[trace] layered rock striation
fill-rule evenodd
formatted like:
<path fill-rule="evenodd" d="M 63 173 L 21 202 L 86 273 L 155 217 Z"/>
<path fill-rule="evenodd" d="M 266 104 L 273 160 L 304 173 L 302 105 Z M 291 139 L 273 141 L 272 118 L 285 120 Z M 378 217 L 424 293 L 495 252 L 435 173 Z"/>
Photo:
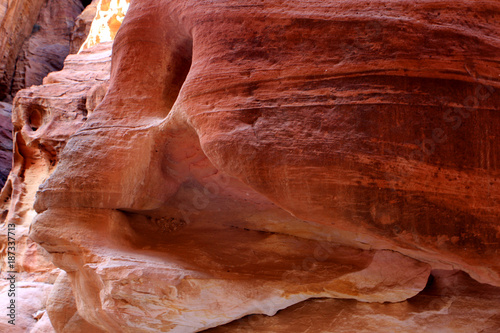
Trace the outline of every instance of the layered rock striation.
<path fill-rule="evenodd" d="M 12 78 L 14 74 L 16 61 L 18 55 L 26 38 L 30 35 L 44 1 L 42 0 L 22 0 L 14 2 L 12 1 L 4 0 L 0 2 L 0 31 L 3 31 L 0 35 L 0 46 L 1 54 L 0 69 L 2 74 L 0 77 L 0 100 L 3 100 L 9 96 Z"/>
<path fill-rule="evenodd" d="M 14 141 L 13 168 L 1 193 L 3 222 L 1 226 L 0 244 L 2 244 L 1 265 L 3 272 L 9 271 L 7 246 L 8 242 L 7 235 L 15 239 L 15 267 L 17 282 L 17 305 L 18 315 L 15 327 L 8 324 L 8 320 L 2 312 L 0 319 L 0 331 L 11 332 L 54 332 L 46 312 L 53 285 L 61 271 L 48 260 L 44 251 L 28 237 L 30 226 L 35 213 L 33 203 L 38 186 L 44 182 L 57 166 L 60 154 L 70 136 L 82 126 L 88 115 L 102 98 L 109 78 L 111 43 L 104 43 L 95 47 L 68 57 L 63 71 L 52 73 L 44 79 L 46 85 L 36 86 L 22 90 L 16 96 L 12 117 L 14 128 Z M 0 286 L 0 305 L 9 302 L 8 289 L 3 280 Z M 74 305 L 74 299 L 64 301 Z M 74 321 L 79 322 L 76 315 Z M 83 333 L 86 326 L 82 325 Z M 79 332 L 73 329 L 69 332 Z M 89 330 L 85 332 L 99 332 Z"/>
<path fill-rule="evenodd" d="M 240 332 L 266 332 L 270 333 L 293 332 L 324 332 L 347 333 L 355 332 L 368 333 L 402 332 L 406 333 L 423 332 L 485 332 L 492 333 L 497 332 L 500 327 L 500 317 L 498 311 L 500 299 L 500 288 L 487 285 L 481 285 L 462 272 L 452 271 L 433 271 L 433 282 L 417 296 L 404 302 L 390 304 L 362 303 L 349 300 L 327 299 L 313 300 L 296 305 L 280 312 L 276 316 L 270 317 L 262 315 L 249 316 L 230 324 L 206 331 L 211 333 Z"/>
<path fill-rule="evenodd" d="M 46 312 L 25 324 L 31 330 L 53 329 L 58 332 L 193 332 L 214 328 L 214 332 L 367 331 L 461 331 L 494 332 L 500 329 L 498 305 L 500 281 L 500 211 L 499 174 L 500 3 L 485 1 L 378 1 L 165 1 L 133 1 L 119 30 L 128 1 L 100 1 L 95 5 L 99 11 L 80 54 L 68 57 L 63 71 L 48 75 L 43 86 L 20 91 L 14 105 L 14 169 L 1 196 L 11 203 L 6 220 L 16 222 L 23 237 L 20 253 L 25 280 L 44 284 L 31 285 Z M 110 44 L 95 44 L 114 37 L 110 79 L 108 83 Z"/>
<path fill-rule="evenodd" d="M 202 1 L 134 1 L 114 41 L 111 79 L 106 96 L 66 145 L 55 171 L 39 190 L 35 207 L 39 214 L 31 228 L 31 237 L 49 252 L 54 263 L 67 272 L 80 316 L 107 332 L 197 331 L 226 323 L 252 313 L 270 314 L 311 297 L 348 298 L 366 302 L 401 302 L 423 290 L 431 269 L 461 269 L 482 283 L 500 286 L 499 247 L 499 108 L 500 69 L 498 65 L 500 5 L 489 1 L 455 1 L 452 8 L 447 2 L 429 1 L 265 1 Z"/>

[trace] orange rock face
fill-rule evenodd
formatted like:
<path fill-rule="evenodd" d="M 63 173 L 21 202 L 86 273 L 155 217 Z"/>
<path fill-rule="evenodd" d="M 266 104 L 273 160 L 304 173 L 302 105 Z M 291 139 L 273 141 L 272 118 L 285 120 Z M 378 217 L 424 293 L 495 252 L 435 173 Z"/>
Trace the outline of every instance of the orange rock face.
<path fill-rule="evenodd" d="M 73 28 L 71 33 L 70 54 L 74 54 L 78 52 L 88 36 L 90 31 L 91 25 L 97 13 L 97 8 L 98 0 L 93 0 L 80 14 L 75 20 L 75 24 Z"/>
<path fill-rule="evenodd" d="M 0 304 L 7 306 L 12 298 L 6 272 L 12 270 L 9 263 L 12 252 L 9 236 L 15 240 L 15 263 L 17 314 L 16 325 L 11 325 L 5 311 L 0 314 L 0 332 L 13 332 L 99 332 L 98 328 L 86 322 L 76 311 L 76 302 L 71 288 L 60 269 L 47 260 L 45 251 L 28 237 L 29 228 L 34 215 L 33 202 L 38 186 L 43 183 L 57 165 L 60 153 L 69 138 L 83 123 L 103 97 L 106 91 L 110 68 L 111 43 L 103 43 L 66 58 L 64 71 L 54 72 L 45 78 L 43 86 L 35 86 L 19 92 L 14 102 L 11 121 L 11 105 L 0 101 L 0 173 L 4 182 L 13 161 L 13 168 L 0 195 L 1 201 L 2 222 L 0 226 L 0 270 L 3 274 L 0 283 Z M 53 65 L 64 60 L 65 54 L 51 51 L 68 51 L 72 21 L 77 13 L 73 9 L 81 7 L 80 1 L 67 1 L 63 3 L 48 1 L 41 8 L 36 27 L 24 44 L 28 48 L 23 50 L 25 57 L 16 58 L 16 78 L 38 77 L 41 83 L 45 68 L 44 60 Z M 28 19 L 12 21 L 11 16 L 23 17 L 29 8 L 20 1 L 10 1 L 5 8 L 0 6 L 0 21 L 4 27 L 10 24 L 30 24 Z M 85 24 L 87 19 L 89 30 L 92 19 L 91 8 L 78 18 L 79 26 L 71 34 L 71 46 L 78 49 L 86 37 Z M 19 34 L 11 27 L 0 31 L 0 41 L 23 40 L 24 36 Z M 13 45 L 1 48 L 2 61 L 7 61 L 14 52 Z M 11 75 L 7 70 L 2 73 L 2 80 Z M 21 80 L 11 80 L 19 89 Z M 12 141 L 12 120 L 14 124 L 14 145 Z M 54 328 L 49 317 L 53 317 Z"/>
<path fill-rule="evenodd" d="M 87 77 L 68 58 L 66 70 L 47 77 L 43 91 L 24 91 L 14 110 L 21 154 L 29 155 L 36 146 L 45 157 L 39 167 L 52 176 L 38 190 L 35 208 L 39 214 L 31 225 L 31 238 L 46 249 L 52 262 L 63 271 L 49 298 L 47 312 L 56 331 L 92 330 L 111 332 L 192 332 L 219 326 L 252 314 L 278 315 L 250 326 L 243 321 L 219 330 L 289 332 L 301 327 L 315 331 L 333 331 L 335 321 L 314 319 L 336 312 L 340 328 L 417 330 L 429 319 L 429 331 L 458 329 L 451 321 L 463 323 L 468 331 L 498 330 L 498 289 L 500 285 L 500 179 L 500 99 L 497 92 L 500 87 L 500 4 L 489 1 L 284 1 L 161 1 L 133 1 L 114 43 L 110 82 L 81 86 L 76 82 L 103 75 L 91 69 Z M 476 321 L 458 314 L 470 305 Z M 45 93 L 43 103 L 28 102 Z M 96 54 L 92 67 L 103 64 Z M 432 268 L 435 281 L 426 285 Z M 64 124 L 46 119 L 75 120 Z M 451 311 L 453 320 L 440 315 Z M 17 177 L 29 177 L 28 170 Z"/>
<path fill-rule="evenodd" d="M 80 46 L 82 50 L 93 46 L 99 43 L 113 41 L 129 7 L 130 0 L 94 0 L 89 8 L 86 9 L 91 10 L 95 3 L 95 13 L 93 20 L 84 43 Z"/>

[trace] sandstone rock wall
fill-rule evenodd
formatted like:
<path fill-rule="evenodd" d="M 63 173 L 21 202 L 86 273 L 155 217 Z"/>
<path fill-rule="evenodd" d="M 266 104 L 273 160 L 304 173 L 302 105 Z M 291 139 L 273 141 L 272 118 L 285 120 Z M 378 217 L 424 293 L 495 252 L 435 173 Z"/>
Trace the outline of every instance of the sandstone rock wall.
<path fill-rule="evenodd" d="M 0 101 L 10 96 L 11 82 L 14 74 L 17 58 L 26 39 L 32 33 L 33 27 L 38 18 L 38 15 L 44 3 L 44 0 L 22 0 L 16 1 L 2 0 L 0 7 L 0 55 L 1 59 L 0 64 Z"/>
<path fill-rule="evenodd" d="M 28 238 L 29 227 L 35 214 L 33 207 L 34 197 L 39 185 L 45 181 L 57 165 L 60 153 L 69 137 L 82 126 L 88 115 L 103 97 L 109 76 L 111 48 L 111 43 L 102 43 L 79 54 L 70 56 L 66 59 L 64 71 L 51 73 L 44 79 L 45 85 L 37 86 L 22 90 L 16 96 L 12 117 L 14 126 L 14 159 L 13 168 L 1 193 L 3 217 L 0 242 L 2 245 L 1 260 L 2 271 L 8 271 L 7 257 L 7 230 L 9 225 L 15 225 L 17 279 L 20 283 L 18 299 L 19 321 L 16 331 L 12 331 L 4 316 L 0 317 L 0 328 L 12 332 L 38 332 L 41 318 L 33 318 L 32 314 L 40 310 L 44 315 L 49 294 L 60 272 L 46 257 L 43 250 Z M 2 288 L 0 295 L 0 302 L 8 301 L 6 289 Z M 31 299 L 36 299 L 34 305 L 27 306 Z"/>
<path fill-rule="evenodd" d="M 83 10 L 82 2 L 78 0 L 63 1 L 59 0 L 25 0 L 13 1 L 3 0 L 0 4 L 0 47 L 2 58 L 0 62 L 0 100 L 10 101 L 20 89 L 36 84 L 41 84 L 42 80 L 48 73 L 62 69 L 64 59 L 70 53 L 77 53 L 81 47 L 87 48 L 101 42 L 112 41 L 126 13 L 130 0 L 95 0 Z"/>
<path fill-rule="evenodd" d="M 97 7 L 99 0 L 93 0 L 83 11 L 76 19 L 71 36 L 70 50 L 70 54 L 74 54 L 78 52 L 85 41 L 89 35 L 90 29 L 93 21 L 96 16 L 97 12 Z"/>
<path fill-rule="evenodd" d="M 450 271 L 435 271 L 433 281 L 424 291 L 417 296 L 404 302 L 391 304 L 367 303 L 360 303 L 349 300 L 329 299 L 313 300 L 298 304 L 280 312 L 276 316 L 270 317 L 262 315 L 249 316 L 230 324 L 206 331 L 208 333 L 225 333 L 262 332 L 271 333 L 294 332 L 375 333 L 398 332 L 410 333 L 423 332 L 497 332 L 500 327 L 500 317 L 497 310 L 500 304 L 500 289 L 478 283 L 462 272 Z"/>
<path fill-rule="evenodd" d="M 77 35 L 71 33 L 75 18 L 82 10 L 82 4 L 80 0 L 62 1 L 53 0 L 43 1 L 5 1 L 0 2 L 0 99 L 11 102 L 16 93 L 25 87 L 41 84 L 43 79 L 48 73 L 62 68 L 63 62 L 69 51 L 70 40 L 74 37 L 73 44 L 78 43 Z M 12 141 L 8 142 L 12 135 L 6 133 L 12 129 L 10 122 L 2 118 L 0 126 L 4 132 L 2 136 L 2 151 L 12 151 Z M 1 157 L 0 170 L 0 184 L 2 187 L 11 168 L 11 154 L 7 153 Z"/>
<path fill-rule="evenodd" d="M 481 282 L 500 286 L 499 248 L 499 126 L 498 109 L 500 4 L 489 2 L 387 1 L 246 1 L 217 1 L 133 2 L 114 43 L 112 71 L 108 94 L 66 145 L 57 168 L 39 190 L 35 207 L 39 213 L 29 235 L 49 252 L 55 265 L 65 270 L 74 291 L 79 315 L 105 331 L 196 331 L 224 324 L 252 313 L 269 314 L 314 297 L 348 298 L 366 302 L 400 302 L 423 291 L 431 269 L 462 269 Z"/>
<path fill-rule="evenodd" d="M 23 331 L 92 332 L 194 332 L 219 326 L 213 332 L 284 332 L 417 331 L 497 332 L 500 328 L 498 251 L 500 247 L 498 191 L 499 131 L 499 98 L 500 4 L 488 1 L 345 1 L 197 1 L 134 1 L 114 42 L 109 85 L 111 44 L 93 44 L 114 37 L 128 2 L 102 1 L 88 39 L 79 54 L 68 57 L 63 71 L 50 74 L 41 86 L 20 91 L 13 109 L 15 140 L 14 169 L 1 196 L 7 204 L 6 221 L 17 224 L 20 279 L 26 283 L 24 301 L 35 294 L 39 302 L 25 309 L 39 314 L 23 313 Z M 99 26 L 110 21 L 105 35 Z"/>
<path fill-rule="evenodd" d="M 35 85 L 40 85 L 43 79 L 48 73 L 62 69 L 64 60 L 69 53 L 70 49 L 70 41 L 75 19 L 81 12 L 83 8 L 80 0 L 49 0 L 44 3 L 38 15 L 38 19 L 34 25 L 30 36 L 24 43 L 17 57 L 10 93 L 13 97 L 21 89 Z"/>

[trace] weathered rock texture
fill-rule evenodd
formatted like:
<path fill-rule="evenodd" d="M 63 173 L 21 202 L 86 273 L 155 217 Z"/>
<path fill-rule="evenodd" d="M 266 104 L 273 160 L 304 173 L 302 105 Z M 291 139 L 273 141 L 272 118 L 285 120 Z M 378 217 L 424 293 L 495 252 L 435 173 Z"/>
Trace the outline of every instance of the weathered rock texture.
<path fill-rule="evenodd" d="M 248 315 L 261 314 L 277 317 L 249 317 L 218 330 L 267 332 L 314 331 L 337 332 L 357 330 L 439 331 L 492 332 L 499 330 L 498 289 L 500 282 L 499 172 L 500 4 L 492 1 L 245 1 L 165 1 L 144 0 L 133 2 L 114 43 L 111 76 L 108 89 L 109 44 L 96 46 L 66 60 L 65 70 L 49 75 L 42 86 L 20 91 L 14 105 L 15 167 L 1 196 L 11 202 L 6 221 L 17 223 L 20 237 L 18 254 L 21 277 L 30 282 L 43 282 L 43 288 L 35 288 L 43 312 L 24 321 L 27 330 L 50 329 L 60 332 L 193 332 L 222 325 Z M 113 38 L 120 11 L 112 6 L 126 3 L 109 1 L 109 14 L 97 14 L 96 21 L 109 20 L 109 38 Z M 25 237 L 31 224 L 31 238 L 45 248 L 60 271 L 46 261 L 35 244 Z M 34 193 L 50 174 L 50 179 L 39 188 L 35 207 L 39 214 L 32 224 Z M 89 45 L 101 40 L 90 31 Z M 426 286 L 432 268 L 435 281 Z"/>
<path fill-rule="evenodd" d="M 53 263 L 67 272 L 66 284 L 72 285 L 78 316 L 107 332 L 200 331 L 252 314 L 270 314 L 312 297 L 347 298 L 365 302 L 400 302 L 411 298 L 424 288 L 430 269 L 461 269 L 480 282 L 500 286 L 499 166 L 500 44 L 500 3 L 488 1 L 313 1 L 178 1 L 148 1 L 133 2 L 114 43 L 111 79 L 107 95 L 66 144 L 57 167 L 38 192 L 35 207 L 39 213 L 31 228 L 31 237 L 50 253 Z M 57 327 L 64 327 L 75 313 L 65 314 L 56 307 L 49 314 Z M 492 300 L 490 313 L 476 300 L 479 318 L 493 315 L 492 325 L 497 325 L 498 308 Z M 371 313 L 384 305 L 367 305 L 360 313 Z M 406 305 L 387 305 L 387 311 L 398 311 Z M 425 318 L 436 310 L 422 306 Z"/>
<path fill-rule="evenodd" d="M 83 11 L 76 19 L 71 35 L 70 54 L 74 54 L 78 52 L 86 40 L 89 35 L 90 29 L 97 12 L 97 5 L 100 0 L 93 0 Z"/>
<path fill-rule="evenodd" d="M 16 314 L 15 325 L 8 324 L 10 318 L 6 317 L 7 309 L 10 304 L 11 297 L 8 297 L 8 293 L 5 289 L 0 292 L 0 305 L 5 311 L 1 314 L 0 329 L 1 332 L 16 333 L 54 333 L 52 326 L 45 321 L 48 317 L 44 309 L 52 286 L 50 283 L 42 282 L 30 282 L 18 281 L 16 287 L 16 306 L 19 311 Z"/>
<path fill-rule="evenodd" d="M 70 39 L 75 19 L 81 12 L 83 8 L 80 0 L 49 0 L 44 3 L 41 9 L 30 36 L 24 43 L 16 61 L 16 66 L 11 87 L 10 88 L 10 93 L 13 97 L 21 89 L 35 85 L 40 85 L 43 79 L 48 73 L 62 69 L 64 60 L 69 53 L 70 49 Z"/>
<path fill-rule="evenodd" d="M 12 162 L 12 129 L 11 115 L 12 105 L 6 103 L 0 102 L 0 189 L 4 185 L 8 175 L 10 173 Z"/>
<path fill-rule="evenodd" d="M 89 12 L 94 4 L 95 4 L 97 12 L 93 20 L 85 42 L 81 46 L 82 50 L 102 42 L 113 41 L 120 26 L 127 12 L 130 2 L 130 0 L 98 0 L 98 2 L 94 1 L 92 3 L 89 7 Z"/>
<path fill-rule="evenodd" d="M 10 96 L 11 82 L 14 74 L 16 61 L 26 38 L 31 34 L 41 8 L 44 4 L 44 0 L 20 0 L 16 1 L 2 0 L 0 3 L 0 55 L 1 59 L 0 64 L 0 101 Z"/>
<path fill-rule="evenodd" d="M 69 1 L 55 0 L 40 1 L 36 0 L 19 0 L 13 1 L 1 0 L 0 8 L 0 100 L 11 101 L 19 90 L 34 85 L 40 85 L 43 79 L 48 73 L 61 69 L 64 61 L 70 50 L 70 42 L 73 47 L 79 47 L 83 42 L 89 29 L 82 31 L 73 28 L 75 18 L 83 9 L 81 0 L 73 0 Z M 9 115 L 9 120 L 2 118 L 0 124 L 2 135 L 0 151 L 12 151 L 12 139 L 7 138 L 12 135 L 6 133 L 12 129 Z M 11 168 L 11 154 L 5 155 L 0 156 L 0 184 L 2 187 Z M 87 18 L 88 14 L 78 21 L 80 26 L 84 25 L 82 21 Z"/>
<path fill-rule="evenodd" d="M 18 324 L 15 328 L 7 324 L 4 312 L 0 317 L 0 331 L 11 332 L 44 332 L 40 326 L 43 324 L 48 333 L 53 331 L 45 313 L 49 294 L 60 271 L 47 260 L 43 250 L 27 237 L 32 219 L 35 214 L 33 207 L 34 197 L 39 185 L 44 182 L 58 163 L 60 152 L 71 135 L 82 126 L 88 115 L 103 97 L 109 77 L 111 49 L 111 43 L 103 43 L 66 59 L 64 71 L 51 73 L 44 81 L 46 85 L 33 87 L 18 92 L 13 109 L 14 137 L 14 167 L 1 194 L 3 223 L 1 227 L 1 246 L 2 271 L 7 271 L 7 229 L 9 224 L 15 224 L 17 282 L 20 282 L 18 300 L 26 298 L 26 302 L 32 301 L 28 307 L 24 301 L 18 302 Z M 0 286 L 0 303 L 8 300 L 4 280 Z M 73 322 L 79 322 L 83 332 L 98 332 L 97 328 L 87 331 L 84 321 L 76 316 Z M 39 310 L 43 316 L 37 318 L 31 316 Z M 71 328 L 68 332 L 79 332 Z M 63 293 L 59 297 L 65 299 Z"/>
<path fill-rule="evenodd" d="M 405 333 L 426 332 L 445 332 L 464 333 L 475 332 L 494 333 L 500 331 L 500 288 L 487 285 L 482 285 L 471 279 L 464 272 L 444 271 L 433 271 L 434 280 L 421 294 L 404 302 L 391 304 L 363 303 L 347 300 L 314 300 L 298 304 L 280 312 L 275 317 L 257 316 L 250 316 L 225 326 L 207 331 L 207 333 L 246 332 L 262 332 L 271 333 L 294 332 L 376 333 L 397 332 Z"/>

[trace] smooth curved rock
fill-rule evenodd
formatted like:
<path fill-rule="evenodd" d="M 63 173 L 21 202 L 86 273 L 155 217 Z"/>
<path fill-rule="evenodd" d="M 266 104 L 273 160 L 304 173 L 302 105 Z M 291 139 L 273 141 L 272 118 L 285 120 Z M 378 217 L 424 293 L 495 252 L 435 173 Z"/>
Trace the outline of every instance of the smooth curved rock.
<path fill-rule="evenodd" d="M 14 326 L 7 321 L 12 319 L 6 315 L 10 312 L 6 309 L 11 304 L 10 302 L 13 298 L 9 296 L 8 288 L 4 289 L 0 293 L 0 305 L 4 311 L 0 314 L 0 331 L 4 332 L 21 333 L 31 332 L 50 333 L 55 332 L 49 328 L 39 325 L 39 320 L 45 316 L 45 304 L 51 289 L 52 285 L 48 283 L 36 282 L 17 282 L 16 287 L 15 307 L 17 309 L 15 317 Z M 34 328 L 38 326 L 46 331 L 36 331 Z"/>
<path fill-rule="evenodd" d="M 93 19 L 86 38 L 84 42 L 81 44 L 80 51 L 101 43 L 113 41 L 120 26 L 123 21 L 128 9 L 131 0 L 96 0 L 91 5 L 96 7 L 96 13 Z"/>
<path fill-rule="evenodd" d="M 82 319 L 77 310 L 76 302 L 73 294 L 73 290 L 66 272 L 63 271 L 58 277 L 51 292 L 47 301 L 47 312 L 56 332 L 69 333 L 83 333 L 87 332 L 98 333 L 104 332 Z"/>
<path fill-rule="evenodd" d="M 500 3 L 485 1 L 397 1 L 245 1 L 162 1 L 133 1 L 114 42 L 111 79 L 108 85 L 95 86 L 89 96 L 98 99 L 108 89 L 101 104 L 90 102 L 93 111 L 65 145 L 54 172 L 38 192 L 35 207 L 38 213 L 29 235 L 51 254 L 51 260 L 69 275 L 79 316 L 103 330 L 111 332 L 195 331 L 220 325 L 253 313 L 273 314 L 300 301 L 314 297 L 350 298 L 365 302 L 401 302 L 423 290 L 430 268 L 462 269 L 479 281 L 500 286 L 498 251 L 500 247 L 499 99 Z M 325 245 L 333 253 L 320 254 Z"/>
<path fill-rule="evenodd" d="M 391 251 L 368 251 L 351 248 L 328 242 L 320 242 L 283 235 L 232 228 L 188 226 L 177 230 L 146 229 L 147 221 L 141 216 L 132 216 L 112 210 L 72 209 L 70 221 L 66 218 L 70 213 L 63 208 L 41 213 L 32 227 L 32 237 L 51 253 L 53 262 L 69 272 L 80 315 L 87 321 L 108 332 L 132 331 L 137 332 L 193 332 L 220 325 L 253 313 L 273 315 L 279 310 L 306 299 L 316 297 L 350 298 L 365 302 L 399 302 L 414 296 L 425 287 L 430 273 L 430 266 Z"/>
<path fill-rule="evenodd" d="M 111 43 L 102 43 L 66 60 L 63 72 L 54 72 L 44 79 L 44 85 L 22 90 L 14 101 L 13 119 L 14 125 L 14 146 L 12 140 L 11 105 L 0 102 L 0 174 L 5 176 L 13 163 L 13 168 L 0 195 L 1 222 L 0 227 L 0 263 L 2 274 L 0 285 L 0 302 L 9 302 L 8 287 L 4 278 L 8 276 L 7 271 L 11 270 L 8 261 L 8 236 L 15 237 L 16 279 L 19 287 L 17 313 L 17 327 L 10 325 L 5 311 L 0 314 L 0 331 L 11 332 L 17 331 L 28 332 L 55 332 L 45 310 L 47 302 L 47 288 L 51 288 L 60 272 L 47 258 L 46 252 L 37 244 L 27 237 L 34 213 L 33 206 L 34 197 L 39 185 L 44 182 L 57 164 L 60 152 L 68 139 L 83 123 L 106 93 L 110 67 Z M 82 8 L 80 1 L 67 1 L 63 3 L 53 0 L 38 4 L 34 1 L 0 1 L 0 70 L 0 95 L 4 94 L 2 82 L 13 83 L 12 74 L 16 66 L 18 83 L 29 77 L 42 81 L 46 67 L 59 68 L 68 50 L 69 36 L 74 18 Z M 71 333 L 90 328 L 76 312 L 64 328 Z M 21 299 L 24 294 L 24 285 L 29 285 L 30 294 L 27 301 Z M 21 59 L 18 48 L 24 41 L 26 58 Z M 15 225 L 14 235 L 8 233 L 8 228 Z M 98 332 L 96 327 L 86 331 Z M 12 59 L 18 64 L 12 68 Z M 53 52 L 63 49 L 63 53 Z M 73 35 L 73 43 L 77 42 Z"/>
<path fill-rule="evenodd" d="M 236 2 L 164 2 L 144 1 L 133 4 L 114 44 L 112 80 L 108 94 L 81 130 L 70 139 L 56 172 L 38 193 L 38 211 L 59 207 L 102 208 L 142 211 L 167 217 L 191 187 L 206 187 L 217 173 L 233 179 L 219 198 L 230 196 L 234 203 L 211 201 L 211 209 L 221 209 L 220 217 L 237 215 L 236 225 L 248 224 L 251 217 L 233 207 L 243 204 L 272 207 L 304 221 L 314 222 L 352 234 L 348 242 L 367 243 L 378 249 L 390 248 L 440 267 L 459 267 L 485 283 L 500 284 L 497 254 L 499 247 L 499 121 L 497 116 L 500 67 L 496 66 L 500 41 L 493 32 L 499 31 L 499 6 L 495 3 L 458 1 L 450 9 L 445 2 L 367 1 L 341 1 L 303 4 L 297 1 L 238 7 Z M 285 223 L 273 225 L 274 231 L 295 234 Z M 255 223 L 254 228 L 266 228 L 266 222 Z M 195 207 L 188 201 L 189 210 L 204 211 Z"/>

